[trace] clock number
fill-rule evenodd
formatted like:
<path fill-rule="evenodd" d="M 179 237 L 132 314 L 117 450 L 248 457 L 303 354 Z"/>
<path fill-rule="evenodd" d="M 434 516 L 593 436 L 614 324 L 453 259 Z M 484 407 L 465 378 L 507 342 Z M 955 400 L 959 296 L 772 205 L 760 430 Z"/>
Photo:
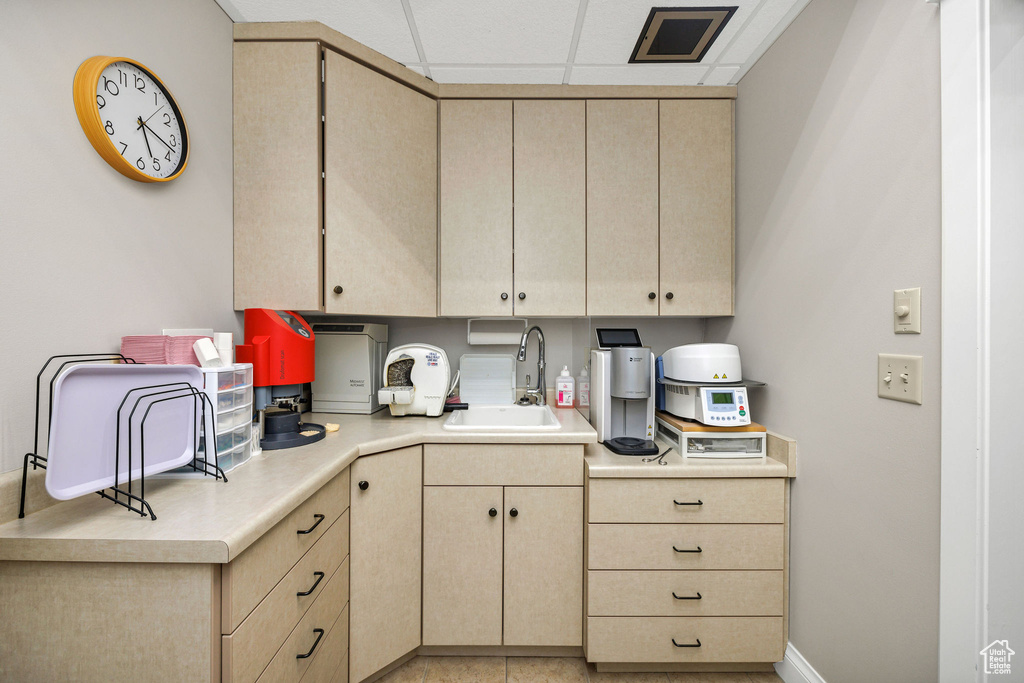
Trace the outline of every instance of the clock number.
<path fill-rule="evenodd" d="M 141 92 L 145 92 L 145 86 L 146 84 L 144 79 L 137 75 L 135 78 L 135 88 Z"/>
<path fill-rule="evenodd" d="M 170 139 L 170 144 L 171 148 L 176 147 L 177 143 L 176 137 L 172 134 L 169 139 Z"/>
<path fill-rule="evenodd" d="M 112 136 L 114 133 L 114 128 L 111 122 L 112 121 L 107 120 L 104 127 L 108 135 Z"/>
<path fill-rule="evenodd" d="M 113 96 L 117 96 L 119 93 L 119 89 L 116 83 L 115 83 L 104 76 L 104 87 L 107 92 Z"/>
<path fill-rule="evenodd" d="M 118 85 L 124 85 L 126 88 L 128 85 L 128 80 L 127 75 L 122 71 L 118 68 L 119 78 Z"/>
<path fill-rule="evenodd" d="M 128 145 L 127 144 L 120 141 L 119 140 L 118 144 L 122 145 L 121 155 L 123 156 L 125 151 L 126 151 Z"/>
<path fill-rule="evenodd" d="M 164 116 L 164 125 L 170 127 L 171 125 L 171 118 L 170 114 L 165 112 L 163 116 Z"/>
<path fill-rule="evenodd" d="M 142 157 L 139 157 L 136 162 L 136 166 L 141 170 L 145 170 L 145 165 L 143 160 Z"/>
<path fill-rule="evenodd" d="M 158 93 L 156 92 L 153 93 L 154 97 L 154 104 L 155 106 L 158 102 Z"/>
<path fill-rule="evenodd" d="M 154 157 L 152 160 L 154 171 L 159 172 L 161 168 L 160 164 L 157 158 Z"/>
<path fill-rule="evenodd" d="M 96 100 L 98 105 L 99 110 L 100 109 L 104 108 L 106 103 L 105 100 L 102 95 L 97 94 L 96 96 Z"/>
<path fill-rule="evenodd" d="M 168 151 L 164 158 L 165 158 L 166 161 L 170 162 L 171 160 L 170 156 L 170 152 Z"/>

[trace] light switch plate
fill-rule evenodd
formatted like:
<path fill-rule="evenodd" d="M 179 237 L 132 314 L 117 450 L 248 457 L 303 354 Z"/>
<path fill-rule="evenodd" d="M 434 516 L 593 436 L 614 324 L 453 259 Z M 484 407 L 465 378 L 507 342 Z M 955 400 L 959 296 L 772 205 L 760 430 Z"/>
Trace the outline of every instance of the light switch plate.
<path fill-rule="evenodd" d="M 921 334 L 921 292 L 919 288 L 900 289 L 894 291 L 893 315 L 894 325 L 894 333 L 899 334 Z M 901 307 L 906 308 L 906 314 L 900 317 Z"/>
<path fill-rule="evenodd" d="M 878 397 L 921 405 L 922 401 L 922 372 L 923 358 L 919 356 L 888 354 L 878 354 Z"/>

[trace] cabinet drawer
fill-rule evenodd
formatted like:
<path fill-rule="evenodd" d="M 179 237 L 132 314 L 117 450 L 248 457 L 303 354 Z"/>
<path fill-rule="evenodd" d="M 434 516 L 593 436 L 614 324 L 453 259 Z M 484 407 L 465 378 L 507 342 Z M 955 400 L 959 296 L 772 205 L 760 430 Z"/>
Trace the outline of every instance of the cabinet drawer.
<path fill-rule="evenodd" d="M 598 662 L 692 663 L 757 662 L 775 662 L 784 659 L 783 617 L 589 617 L 588 622 L 588 637 L 587 660 Z M 681 645 L 695 645 L 699 641 L 700 647 L 677 647 L 672 640 Z"/>
<path fill-rule="evenodd" d="M 349 505 L 349 470 L 348 468 L 306 500 L 222 570 L 222 632 L 229 635 L 295 564 L 332 525 Z M 298 532 L 312 529 L 307 534 Z"/>
<path fill-rule="evenodd" d="M 738 479 L 592 479 L 589 483 L 589 521 L 600 523 L 783 523 L 785 512 L 784 479 Z"/>
<path fill-rule="evenodd" d="M 337 681 L 347 681 L 348 675 L 348 612 L 346 607 L 341 614 L 329 632 L 325 635 L 322 643 L 312 662 L 301 679 L 301 683 L 333 683 Z"/>
<path fill-rule="evenodd" d="M 584 479 L 583 445 L 577 444 L 552 445 L 516 444 L 480 445 L 476 444 L 440 444 L 424 446 L 424 485 L 540 486 L 582 486 Z"/>
<path fill-rule="evenodd" d="M 783 616 L 784 578 L 782 571 L 588 571 L 588 616 Z"/>
<path fill-rule="evenodd" d="M 784 551 L 784 525 L 724 524 L 589 524 L 588 529 L 589 538 L 588 569 L 783 569 Z"/>
<path fill-rule="evenodd" d="M 293 683 L 299 681 L 322 651 L 332 625 L 347 624 L 346 603 L 348 594 L 347 575 L 342 575 L 340 569 L 330 580 L 324 590 L 292 631 L 259 678 L 260 683 Z M 318 640 L 318 629 L 325 631 Z M 297 657 L 309 653 L 308 657 Z"/>
<path fill-rule="evenodd" d="M 347 560 L 343 563 L 348 544 L 348 513 L 347 511 L 301 559 L 231 635 L 222 637 L 222 656 L 224 671 L 230 673 L 230 679 L 234 682 L 255 680 L 299 620 L 325 588 L 326 580 L 341 568 L 338 574 L 345 587 L 345 598 L 347 602 L 349 566 Z M 306 592 L 313 588 L 308 596 L 299 596 L 299 592 Z M 315 572 L 320 572 L 319 580 Z"/>

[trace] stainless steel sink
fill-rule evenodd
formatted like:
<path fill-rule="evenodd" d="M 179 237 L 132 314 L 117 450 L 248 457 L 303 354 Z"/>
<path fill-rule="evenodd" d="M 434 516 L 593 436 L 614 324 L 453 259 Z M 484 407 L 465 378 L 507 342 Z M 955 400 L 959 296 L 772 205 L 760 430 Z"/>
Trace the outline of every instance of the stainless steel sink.
<path fill-rule="evenodd" d="M 551 408 L 547 406 L 489 405 L 491 406 L 472 406 L 466 410 L 454 411 L 447 419 L 443 425 L 445 429 L 461 431 L 551 431 L 560 429 L 561 425 Z"/>

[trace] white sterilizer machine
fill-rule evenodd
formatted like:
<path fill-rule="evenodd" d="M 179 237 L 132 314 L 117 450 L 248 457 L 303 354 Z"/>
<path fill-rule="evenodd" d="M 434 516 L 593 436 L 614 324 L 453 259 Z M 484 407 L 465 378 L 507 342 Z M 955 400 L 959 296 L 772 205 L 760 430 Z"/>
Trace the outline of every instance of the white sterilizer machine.
<path fill-rule="evenodd" d="M 315 335 L 315 380 L 312 384 L 312 412 L 370 414 L 383 408 L 378 399 L 378 392 L 381 388 L 384 363 L 387 354 L 388 328 L 386 324 L 318 322 L 311 325 Z"/>

